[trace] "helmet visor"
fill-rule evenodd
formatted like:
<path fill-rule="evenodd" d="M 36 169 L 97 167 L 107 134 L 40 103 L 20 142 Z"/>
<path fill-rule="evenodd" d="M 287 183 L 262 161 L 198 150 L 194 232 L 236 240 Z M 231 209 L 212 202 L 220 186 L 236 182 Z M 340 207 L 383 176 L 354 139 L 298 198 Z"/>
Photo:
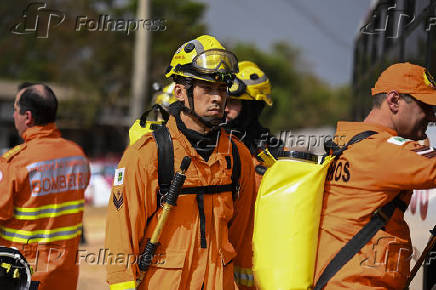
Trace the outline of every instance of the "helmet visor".
<path fill-rule="evenodd" d="M 193 59 L 192 64 L 195 69 L 201 73 L 207 74 L 218 73 L 230 73 L 234 74 L 238 72 L 238 63 L 237 58 L 232 52 L 221 49 L 211 49 L 203 52 L 199 54 Z"/>

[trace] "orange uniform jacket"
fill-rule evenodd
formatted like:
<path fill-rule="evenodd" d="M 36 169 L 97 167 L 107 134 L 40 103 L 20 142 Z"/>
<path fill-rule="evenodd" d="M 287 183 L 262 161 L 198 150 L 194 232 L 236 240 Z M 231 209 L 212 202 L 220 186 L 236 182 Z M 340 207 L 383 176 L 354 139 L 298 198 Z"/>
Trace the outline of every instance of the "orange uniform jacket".
<path fill-rule="evenodd" d="M 336 136 L 338 145 L 344 145 L 356 134 L 369 130 L 379 132 L 362 141 L 350 146 L 330 168 L 326 181 L 319 236 L 318 252 L 315 275 L 316 282 L 326 266 L 337 253 L 370 219 L 373 212 L 392 200 L 401 192 L 400 198 L 409 205 L 412 189 L 422 189 L 436 187 L 436 152 L 429 147 L 420 145 L 416 142 L 398 137 L 394 130 L 372 124 L 364 123 L 338 122 Z M 409 264 L 412 253 L 409 230 L 408 226 L 404 220 L 403 212 L 397 208 L 385 228 L 381 230 L 330 280 L 324 289 L 403 289 L 409 272 Z"/>
<path fill-rule="evenodd" d="M 260 186 L 263 175 L 260 174 L 256 172 L 255 175 L 255 187 L 256 195 L 258 191 Z M 257 165 L 262 165 L 263 163 L 259 161 L 256 157 L 257 156 L 252 156 L 252 158 L 253 164 L 255 169 Z"/>
<path fill-rule="evenodd" d="M 246 258 L 237 265 L 235 265 L 234 274 L 236 280 L 238 284 L 240 290 L 247 290 L 256 289 L 254 282 L 254 278 L 252 268 L 252 262 L 250 259 Z M 263 175 L 259 174 L 260 173 L 255 172 L 255 195 L 254 200 L 256 200 L 257 192 L 258 192 Z M 252 245 L 250 242 L 247 246 L 241 249 L 241 254 L 247 257 L 252 257 L 253 253 Z M 251 157 L 253 163 L 254 169 L 258 165 L 264 164 L 258 160 L 255 155 Z M 250 223 L 249 228 L 250 226 L 249 232 L 253 232 L 254 228 L 254 223 Z"/>
<path fill-rule="evenodd" d="M 200 227 L 199 214 L 195 194 L 182 195 L 178 197 L 177 205 L 172 211 L 163 230 L 153 263 L 148 270 L 142 283 L 138 289 L 201 289 L 204 282 L 204 289 L 237 289 L 233 274 L 233 265 L 247 265 L 251 268 L 252 255 L 238 255 L 239 250 L 251 243 L 254 206 L 254 172 L 249 151 L 240 141 L 234 140 L 238 147 L 241 163 L 240 192 L 238 201 L 232 201 L 232 192 L 204 195 L 205 230 L 206 234 L 207 248 L 200 248 Z M 150 238 L 162 209 L 153 215 L 157 208 L 158 174 L 157 146 L 151 134 L 147 134 L 126 150 L 117 169 L 108 212 L 106 235 L 106 246 L 110 251 L 107 260 L 107 279 L 112 289 L 134 289 L 136 280 L 140 275 L 137 264 L 132 263 L 139 254 L 143 252 L 147 239 Z M 226 157 L 232 158 L 230 137 L 222 130 L 217 146 L 207 162 L 199 155 L 186 138 L 177 128 L 174 118 L 172 116 L 167 125 L 173 140 L 174 150 L 175 169 L 177 171 L 184 156 L 191 156 L 192 162 L 186 173 L 185 187 L 231 184 L 232 169 L 227 166 Z M 124 258 L 116 259 L 117 255 Z"/>
<path fill-rule="evenodd" d="M 81 232 L 84 201 L 84 191 L 89 181 L 89 164 L 81 148 L 77 145 L 60 137 L 60 133 L 53 122 L 45 126 L 38 126 L 27 129 L 23 135 L 25 143 L 17 146 L 2 156 L 0 163 L 3 178 L 0 179 L 0 245 L 10 247 L 16 247 L 25 257 L 35 272 L 32 276 L 32 280 L 41 282 L 39 290 L 77 289 L 78 268 L 76 257 Z"/>

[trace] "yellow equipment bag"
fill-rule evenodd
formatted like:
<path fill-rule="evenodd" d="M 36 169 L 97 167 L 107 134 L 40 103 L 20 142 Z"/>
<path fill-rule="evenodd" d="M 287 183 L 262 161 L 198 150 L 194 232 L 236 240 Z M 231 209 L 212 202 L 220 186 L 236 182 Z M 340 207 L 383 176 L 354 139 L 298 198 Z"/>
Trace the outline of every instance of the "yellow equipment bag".
<path fill-rule="evenodd" d="M 165 122 L 161 121 L 146 121 L 145 125 L 143 128 L 140 123 L 142 121 L 138 118 L 134 123 L 129 130 L 129 145 L 132 145 L 144 135 L 150 132 L 154 132 L 153 125 L 161 125 Z"/>
<path fill-rule="evenodd" d="M 318 231 L 322 206 L 325 179 L 329 165 L 334 158 L 328 155 L 322 164 L 286 159 L 281 159 L 276 162 L 268 169 L 263 177 L 256 200 L 253 245 L 254 256 L 253 261 L 253 270 L 257 288 L 274 290 L 287 289 L 311 289 L 313 281 L 315 263 L 318 238 Z"/>

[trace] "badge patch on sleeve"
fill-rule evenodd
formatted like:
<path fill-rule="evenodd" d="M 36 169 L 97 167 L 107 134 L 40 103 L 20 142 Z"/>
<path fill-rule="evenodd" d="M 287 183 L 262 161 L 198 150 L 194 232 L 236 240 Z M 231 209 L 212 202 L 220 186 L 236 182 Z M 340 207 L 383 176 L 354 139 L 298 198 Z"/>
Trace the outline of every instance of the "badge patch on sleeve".
<path fill-rule="evenodd" d="M 113 195 L 113 200 L 114 206 L 115 206 L 117 210 L 119 210 L 123 204 L 123 193 L 118 190 L 115 192 L 114 190 Z"/>
<path fill-rule="evenodd" d="M 409 141 L 411 140 L 407 139 L 397 136 L 396 136 L 389 138 L 387 141 L 387 142 L 392 144 L 401 146 L 405 144 L 408 140 Z"/>
<path fill-rule="evenodd" d="M 113 185 L 116 186 L 123 185 L 124 175 L 125 168 L 119 168 L 115 170 L 114 183 Z"/>

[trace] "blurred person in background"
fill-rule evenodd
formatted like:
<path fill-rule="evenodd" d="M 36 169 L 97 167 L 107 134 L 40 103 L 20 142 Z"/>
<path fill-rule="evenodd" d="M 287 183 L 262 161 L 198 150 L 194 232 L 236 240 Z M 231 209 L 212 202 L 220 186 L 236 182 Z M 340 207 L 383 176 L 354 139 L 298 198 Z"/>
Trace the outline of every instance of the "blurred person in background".
<path fill-rule="evenodd" d="M 168 85 L 161 90 L 157 83 L 152 84 L 157 88 L 157 92 L 153 95 L 152 102 L 152 107 L 144 112 L 140 118 L 136 120 L 129 130 L 129 145 L 132 145 L 145 134 L 151 132 L 156 129 L 168 122 L 169 116 L 169 106 L 176 101 L 174 94 L 175 83 L 173 82 Z"/>
<path fill-rule="evenodd" d="M 40 282 L 39 289 L 46 290 L 65 289 L 72 290 L 77 288 L 79 267 L 75 262 L 82 229 L 82 220 L 84 204 L 84 192 L 89 182 L 90 173 L 88 160 L 80 146 L 71 141 L 62 138 L 55 124 L 58 102 L 54 93 L 47 85 L 38 83 L 23 83 L 19 87 L 14 104 L 14 123 L 18 133 L 24 142 L 4 154 L 1 158 L 5 178 L 0 183 L 0 246 L 14 247 L 20 251 L 31 265 L 34 272 L 31 280 Z"/>
<path fill-rule="evenodd" d="M 256 192 L 258 190 L 262 176 L 266 169 L 262 164 L 262 160 L 258 155 L 263 149 L 267 148 L 276 159 L 284 148 L 281 140 L 272 135 L 269 129 L 262 126 L 259 119 L 262 112 L 266 105 L 272 107 L 271 89 L 271 85 L 269 80 L 265 73 L 254 63 L 250 61 L 242 61 L 238 63 L 239 71 L 237 74 L 232 86 L 229 90 L 229 99 L 226 106 L 226 123 L 225 127 L 228 132 L 238 137 L 250 150 L 255 168 L 256 174 Z"/>
<path fill-rule="evenodd" d="M 254 63 L 250 61 L 242 61 L 238 63 L 239 72 L 237 73 L 232 86 L 229 90 L 229 98 L 225 109 L 226 115 L 226 122 L 225 127 L 228 133 L 236 136 L 249 148 L 255 170 L 255 192 L 257 193 L 259 189 L 262 177 L 266 169 L 261 158 L 257 155 L 266 148 L 276 159 L 279 153 L 283 151 L 283 146 L 282 141 L 271 135 L 270 130 L 261 125 L 259 119 L 262 112 L 266 105 L 272 106 L 271 91 L 271 85 L 269 80 L 265 73 Z M 235 278 L 238 282 L 240 289 L 250 289 L 252 283 L 245 283 L 254 279 L 253 274 L 249 264 L 235 266 L 234 273 Z M 243 249 L 248 253 L 252 252 L 251 244 Z"/>
<path fill-rule="evenodd" d="M 162 107 L 165 111 L 169 112 L 169 106 L 173 103 L 177 101 L 174 94 L 175 82 L 171 82 L 170 84 L 160 89 L 153 95 L 152 102 L 153 105 L 158 105 Z M 155 120 L 164 120 L 163 116 L 155 116 Z"/>

